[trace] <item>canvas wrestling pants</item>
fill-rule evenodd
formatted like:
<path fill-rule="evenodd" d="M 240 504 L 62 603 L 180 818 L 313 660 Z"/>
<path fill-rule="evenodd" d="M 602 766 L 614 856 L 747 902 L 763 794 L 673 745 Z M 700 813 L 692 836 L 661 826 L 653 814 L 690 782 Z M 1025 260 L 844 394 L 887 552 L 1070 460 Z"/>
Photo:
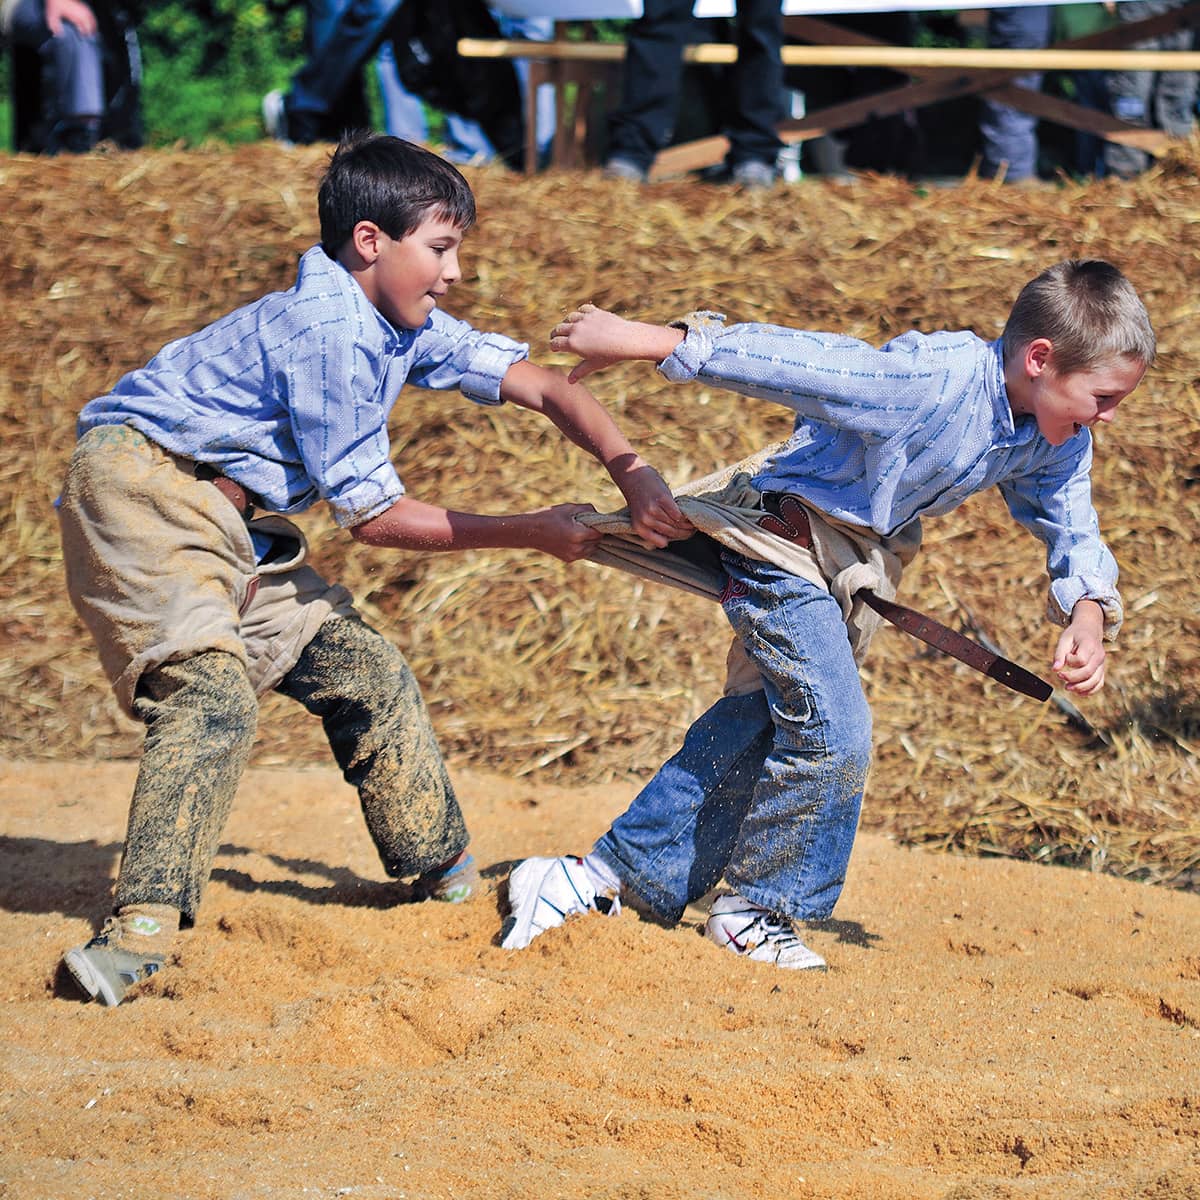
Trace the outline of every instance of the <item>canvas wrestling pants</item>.
<path fill-rule="evenodd" d="M 296 700 L 319 718 L 345 779 L 358 790 L 364 817 L 388 875 L 402 878 L 438 866 L 466 848 L 468 833 L 416 681 L 402 654 L 355 613 L 345 589 L 327 583 L 306 563 L 303 534 L 290 523 L 273 516 L 251 523 L 278 535 L 284 551 L 268 555 L 271 567 L 256 561 L 246 523 L 219 490 L 129 427 L 107 427 L 84 435 L 72 458 L 59 509 L 69 594 L 93 636 L 122 708 L 145 724 L 146 734 L 113 905 L 163 904 L 179 909 L 184 926 L 194 919 L 228 813 L 255 739 L 259 695 L 272 688 Z"/>

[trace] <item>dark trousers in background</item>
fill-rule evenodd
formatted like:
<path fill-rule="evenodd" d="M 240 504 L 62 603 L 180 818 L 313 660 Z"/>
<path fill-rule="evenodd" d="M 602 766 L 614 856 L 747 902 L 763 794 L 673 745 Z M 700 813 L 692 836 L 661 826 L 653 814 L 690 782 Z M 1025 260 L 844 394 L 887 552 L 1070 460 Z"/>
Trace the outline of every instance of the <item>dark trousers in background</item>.
<path fill-rule="evenodd" d="M 981 102 L 979 126 L 982 146 L 981 175 L 991 178 L 1003 172 L 1006 182 L 1019 182 L 1036 177 L 1038 157 L 1037 117 L 985 97 Z M 989 47 L 1000 49 L 1039 49 L 1050 45 L 1052 30 L 1052 7 L 1045 5 L 991 9 L 988 16 L 987 39 Z M 1042 73 L 1036 72 L 1013 78 L 1013 84 L 1036 91 L 1042 87 Z"/>
<path fill-rule="evenodd" d="M 64 21 L 59 35 L 53 35 L 45 22 L 45 0 L 19 0 L 8 12 L 11 53 L 9 84 L 12 104 L 13 147 L 20 153 L 87 152 L 104 138 L 127 150 L 143 144 L 140 50 L 132 19 L 120 4 L 94 4 L 98 33 L 85 38 L 70 21 Z"/>
<path fill-rule="evenodd" d="M 609 122 L 609 158 L 621 158 L 647 171 L 658 151 L 670 144 L 676 126 L 683 74 L 682 48 L 697 38 L 700 24 L 692 14 L 694 0 L 645 0 L 643 15 L 628 28 L 621 99 Z M 731 77 L 732 87 L 723 133 L 730 139 L 729 167 L 756 160 L 774 167 L 781 144 L 775 128 L 783 116 L 782 8 L 778 0 L 739 0 L 735 19 L 738 60 Z"/>

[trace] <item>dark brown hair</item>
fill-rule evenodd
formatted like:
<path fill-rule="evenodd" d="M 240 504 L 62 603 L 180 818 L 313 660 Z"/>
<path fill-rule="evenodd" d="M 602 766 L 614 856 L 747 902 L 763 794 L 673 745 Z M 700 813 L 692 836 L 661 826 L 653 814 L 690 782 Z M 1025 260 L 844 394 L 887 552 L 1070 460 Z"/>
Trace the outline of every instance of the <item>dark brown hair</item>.
<path fill-rule="evenodd" d="M 393 136 L 377 134 L 355 134 L 342 141 L 332 155 L 317 195 L 322 247 L 331 258 L 336 256 L 361 220 L 373 221 L 388 237 L 398 240 L 413 232 L 431 214 L 444 219 L 466 232 L 476 221 L 475 199 L 468 182 L 453 165 L 426 149 Z"/>

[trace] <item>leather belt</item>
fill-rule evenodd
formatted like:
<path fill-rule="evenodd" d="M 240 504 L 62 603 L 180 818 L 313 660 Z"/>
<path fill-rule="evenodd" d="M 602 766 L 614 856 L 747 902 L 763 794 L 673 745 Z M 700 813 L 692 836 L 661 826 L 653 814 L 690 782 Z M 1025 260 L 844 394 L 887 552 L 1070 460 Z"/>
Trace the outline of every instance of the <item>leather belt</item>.
<path fill-rule="evenodd" d="M 248 520 L 253 516 L 258 498 L 255 494 L 221 473 L 212 464 L 195 462 L 193 466 L 194 478 L 212 483 L 230 502 L 244 519 Z"/>
<path fill-rule="evenodd" d="M 1049 699 L 1053 691 L 1052 687 L 1039 677 L 930 617 L 914 610 L 881 598 L 869 589 L 860 589 L 856 594 L 877 613 L 902 630 L 1016 691 L 1043 702 Z M 811 523 L 802 502 L 787 493 L 768 492 L 762 494 L 761 503 L 766 515 L 758 520 L 759 527 L 805 548 L 812 548 Z"/>

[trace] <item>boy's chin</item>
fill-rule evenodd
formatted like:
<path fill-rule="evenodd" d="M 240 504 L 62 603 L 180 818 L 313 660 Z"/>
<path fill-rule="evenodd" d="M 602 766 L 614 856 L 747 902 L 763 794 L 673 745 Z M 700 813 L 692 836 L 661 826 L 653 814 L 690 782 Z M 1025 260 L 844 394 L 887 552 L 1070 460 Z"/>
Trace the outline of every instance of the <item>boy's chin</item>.
<path fill-rule="evenodd" d="M 415 331 L 422 329 L 427 323 L 430 317 L 437 307 L 435 303 L 430 302 L 429 304 L 407 310 L 403 313 L 395 313 L 389 319 L 395 328 Z"/>

